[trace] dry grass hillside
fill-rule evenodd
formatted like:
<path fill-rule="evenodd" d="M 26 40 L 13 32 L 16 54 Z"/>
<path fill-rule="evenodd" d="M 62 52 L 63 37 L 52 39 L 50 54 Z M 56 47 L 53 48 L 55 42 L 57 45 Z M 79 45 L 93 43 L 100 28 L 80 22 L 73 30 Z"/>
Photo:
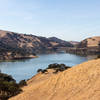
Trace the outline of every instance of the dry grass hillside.
<path fill-rule="evenodd" d="M 40 73 L 35 76 L 28 81 L 28 86 L 24 87 L 22 93 L 10 99 L 11 100 L 100 100 L 100 59 L 95 59 L 97 60 L 92 60 L 81 64 L 73 67 L 69 69 L 62 72 L 60 72 L 57 74 L 53 74 L 52 75 L 51 70 L 49 74 L 42 74 Z"/>
<path fill-rule="evenodd" d="M 96 37 L 89 38 L 87 39 L 88 43 L 88 47 L 94 47 L 98 46 L 98 45 L 100 41 L 100 36 Z"/>
<path fill-rule="evenodd" d="M 13 32 L 0 30 L 0 49 L 2 48 L 7 50 L 8 48 L 12 49 L 10 48 L 14 49 L 13 48 L 19 49 L 23 49 L 28 52 L 37 53 L 41 53 L 42 51 L 42 53 L 47 51 L 52 50 L 50 51 L 54 50 L 55 47 L 72 47 L 73 45 L 69 42 L 56 38 L 53 39 L 44 37 L 37 36 L 33 35 L 25 34 L 20 34 Z M 60 41 L 55 41 L 55 39 L 58 40 Z M 4 48 L 5 47 L 7 48 Z"/>
<path fill-rule="evenodd" d="M 98 47 L 98 44 L 100 44 L 100 36 L 98 36 L 94 37 L 88 38 L 82 41 L 78 44 L 78 47 L 84 48 L 85 47 Z"/>
<path fill-rule="evenodd" d="M 17 59 L 30 58 L 34 58 L 35 55 L 41 53 L 49 53 L 56 52 L 58 48 L 67 47 L 73 47 L 73 45 L 69 42 L 56 38 L 49 38 L 38 36 L 26 34 L 21 34 L 13 32 L 0 30 L 0 60 L 6 60 Z"/>

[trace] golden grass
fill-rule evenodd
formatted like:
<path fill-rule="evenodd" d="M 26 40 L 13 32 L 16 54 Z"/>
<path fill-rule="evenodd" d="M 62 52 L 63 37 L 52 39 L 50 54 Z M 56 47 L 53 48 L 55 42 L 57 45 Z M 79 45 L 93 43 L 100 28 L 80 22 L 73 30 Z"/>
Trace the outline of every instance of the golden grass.
<path fill-rule="evenodd" d="M 24 87 L 22 93 L 10 99 L 11 100 L 100 100 L 100 59 L 96 59 L 98 60 L 92 60 L 81 64 L 62 72 L 60 72 L 57 74 L 51 74 L 53 73 L 45 74 L 40 74 L 40 73 L 36 75 L 27 82 L 28 84 L 28 86 Z"/>

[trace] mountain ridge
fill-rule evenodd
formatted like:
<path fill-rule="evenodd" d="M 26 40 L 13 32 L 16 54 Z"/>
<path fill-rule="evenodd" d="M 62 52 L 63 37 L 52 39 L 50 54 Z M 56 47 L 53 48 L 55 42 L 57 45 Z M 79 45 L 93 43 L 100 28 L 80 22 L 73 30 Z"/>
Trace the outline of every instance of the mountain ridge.
<path fill-rule="evenodd" d="M 60 42 L 54 41 L 49 38 L 39 36 L 24 34 L 20 34 L 13 32 L 0 30 L 0 51 L 3 53 L 8 56 L 10 56 L 4 53 L 6 53 L 10 52 L 11 53 L 11 52 L 17 53 L 18 56 L 18 53 L 30 54 L 34 55 L 40 53 L 44 53 L 55 52 L 57 48 L 64 47 L 73 47 L 73 46 L 70 42 L 64 41 L 60 39 L 56 38 L 56 39 L 60 40 Z M 2 55 L 1 53 L 0 59 L 2 59 Z M 9 59 L 11 58 L 9 57 L 7 58 Z M 14 55 L 13 53 L 11 54 L 13 55 Z M 5 57 L 6 60 L 7 57 Z"/>

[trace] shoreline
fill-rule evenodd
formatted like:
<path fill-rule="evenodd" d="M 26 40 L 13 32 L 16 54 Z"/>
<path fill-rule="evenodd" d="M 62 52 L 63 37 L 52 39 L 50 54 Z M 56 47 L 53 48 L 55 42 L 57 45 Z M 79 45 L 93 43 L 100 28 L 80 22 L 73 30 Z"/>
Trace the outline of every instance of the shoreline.
<path fill-rule="evenodd" d="M 40 56 L 33 56 L 29 57 L 29 56 L 24 57 L 23 56 L 19 57 L 10 59 L 6 59 L 0 60 L 0 62 L 7 62 L 20 60 L 24 60 L 29 59 L 38 58 Z"/>
<path fill-rule="evenodd" d="M 68 48 L 66 49 L 66 53 L 74 54 L 79 55 L 83 56 L 82 55 L 84 56 L 93 55 L 100 55 L 100 52 L 99 47 L 85 48 L 79 48 L 73 47 L 75 48 Z"/>

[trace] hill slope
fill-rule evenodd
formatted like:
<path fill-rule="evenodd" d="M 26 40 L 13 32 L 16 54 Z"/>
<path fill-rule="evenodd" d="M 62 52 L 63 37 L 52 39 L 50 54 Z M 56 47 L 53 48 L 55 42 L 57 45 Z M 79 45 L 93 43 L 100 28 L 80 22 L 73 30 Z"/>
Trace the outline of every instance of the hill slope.
<path fill-rule="evenodd" d="M 0 30 L 0 43 L 2 43 L 4 45 L 8 46 L 10 48 L 16 48 L 25 49 L 23 50 L 28 51 L 36 53 L 41 52 L 46 52 L 44 51 L 51 49 L 52 51 L 53 47 L 61 47 L 63 46 L 68 47 L 66 46 L 70 47 L 74 46 L 70 43 L 66 41 L 62 42 L 64 40 L 60 40 L 59 38 L 60 42 L 54 41 L 44 37 L 35 36 L 33 35 L 19 34 L 13 32 L 5 31 Z M 57 45 L 52 45 L 55 44 Z M 58 39 L 57 37 L 56 39 Z"/>
<path fill-rule="evenodd" d="M 88 38 L 80 42 L 78 45 L 79 48 L 90 47 L 98 47 L 98 46 L 100 43 L 100 36 L 98 36 L 94 37 Z"/>
<path fill-rule="evenodd" d="M 9 100 L 100 100 L 100 59 L 97 60 L 94 60 L 83 63 L 67 70 L 63 72 L 59 72 L 58 74 L 50 74 L 52 73 L 46 74 L 38 74 L 28 81 L 28 86 L 24 87 L 23 90 L 25 92 L 23 92 L 17 96 L 14 97 Z"/>
<path fill-rule="evenodd" d="M 58 43 L 58 45 L 57 44 L 54 46 L 60 47 L 58 46 L 62 47 L 73 47 L 73 44 L 67 41 L 59 39 L 55 37 L 52 37 L 48 38 L 48 39 L 53 42 L 51 42 L 51 43 L 55 42 L 53 43 Z"/>
<path fill-rule="evenodd" d="M 56 48 L 65 47 L 70 47 L 74 46 L 70 43 L 66 41 L 62 43 L 62 42 L 53 41 L 47 38 L 43 37 L 36 36 L 32 35 L 20 34 L 13 32 L 0 30 L 0 53 L 1 51 L 0 56 L 1 54 L 0 59 L 2 58 L 2 54 L 9 56 L 8 52 L 9 54 L 9 52 L 13 55 L 15 55 L 11 52 L 17 53 L 16 55 L 20 54 L 18 53 L 23 54 L 23 53 L 26 54 L 31 54 L 33 55 L 37 53 L 42 53 L 51 52 L 56 50 Z M 6 60 L 6 57 L 5 58 Z"/>
<path fill-rule="evenodd" d="M 75 54 L 84 55 L 100 55 L 100 36 L 98 36 L 94 37 L 88 38 L 82 41 L 77 44 L 76 44 L 74 48 L 70 48 L 66 49 L 66 52 Z"/>

